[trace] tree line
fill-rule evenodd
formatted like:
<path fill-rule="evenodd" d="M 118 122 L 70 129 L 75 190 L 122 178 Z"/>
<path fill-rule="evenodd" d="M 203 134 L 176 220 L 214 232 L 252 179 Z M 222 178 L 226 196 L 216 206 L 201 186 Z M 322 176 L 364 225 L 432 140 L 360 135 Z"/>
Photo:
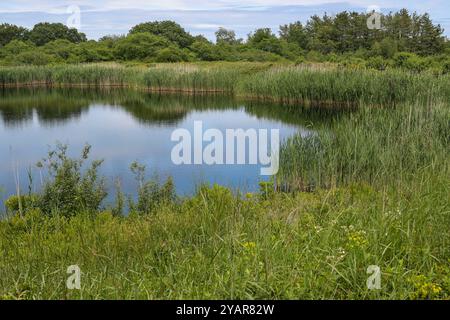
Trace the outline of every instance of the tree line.
<path fill-rule="evenodd" d="M 87 39 L 86 35 L 75 29 L 71 29 L 60 23 L 39 23 L 30 30 L 22 27 L 9 24 L 0 24 L 0 60 L 2 64 L 33 64 L 70 63 L 112 61 L 174 62 L 189 61 L 273 61 L 288 60 L 300 62 L 305 60 L 318 61 L 369 61 L 378 68 L 383 68 L 386 60 L 410 59 L 425 63 L 423 58 L 440 56 L 439 61 L 445 60 L 449 55 L 449 43 L 443 35 L 444 30 L 440 26 L 433 23 L 428 14 L 409 13 L 406 9 L 380 16 L 381 27 L 373 30 L 366 25 L 371 14 L 345 11 L 334 15 L 312 16 L 304 25 L 299 21 L 280 26 L 278 35 L 269 28 L 260 28 L 249 34 L 245 40 L 238 38 L 233 30 L 221 28 L 215 33 L 216 41 L 210 41 L 201 35 L 193 36 L 175 21 L 158 21 L 142 23 L 133 27 L 126 35 L 107 35 L 96 41 Z"/>

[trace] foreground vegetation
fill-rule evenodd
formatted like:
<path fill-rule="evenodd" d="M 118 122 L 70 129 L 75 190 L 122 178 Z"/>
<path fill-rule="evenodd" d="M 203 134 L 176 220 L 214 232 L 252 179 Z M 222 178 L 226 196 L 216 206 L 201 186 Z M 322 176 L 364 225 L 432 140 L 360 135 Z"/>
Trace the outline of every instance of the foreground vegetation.
<path fill-rule="evenodd" d="M 79 212 L 69 218 L 59 214 L 46 215 L 36 210 L 30 210 L 22 217 L 17 215 L 0 223 L 1 250 L 0 269 L 0 296 L 5 299 L 192 299 L 230 299 L 331 299 L 448 299 L 450 294 L 449 240 L 448 235 L 449 207 L 444 179 L 438 179 L 431 184 L 418 181 L 402 191 L 388 188 L 378 191 L 367 185 L 356 184 L 345 188 L 337 188 L 310 193 L 276 194 L 272 196 L 250 195 L 245 200 L 218 186 L 199 191 L 198 195 L 179 204 L 159 206 L 151 215 L 119 217 L 107 211 L 95 213 Z M 82 269 L 81 291 L 66 289 L 67 267 L 76 264 Z M 381 268 L 382 290 L 368 290 L 366 284 L 368 265 L 377 265 Z"/>

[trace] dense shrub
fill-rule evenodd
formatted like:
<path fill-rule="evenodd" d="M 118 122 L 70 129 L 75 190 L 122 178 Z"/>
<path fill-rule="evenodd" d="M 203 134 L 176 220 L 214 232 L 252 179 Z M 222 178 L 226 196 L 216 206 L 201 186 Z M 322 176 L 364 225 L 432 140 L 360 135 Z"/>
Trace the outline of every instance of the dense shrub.
<path fill-rule="evenodd" d="M 398 53 L 393 57 L 394 65 L 394 66 L 414 72 L 421 72 L 427 69 L 430 65 L 430 61 L 424 58 L 420 57 L 413 53 L 401 52 L 402 53 Z"/>
<path fill-rule="evenodd" d="M 49 176 L 39 197 L 37 206 L 44 212 L 48 214 L 55 210 L 64 215 L 70 216 L 81 210 L 90 211 L 100 210 L 100 206 L 107 194 L 104 178 L 98 176 L 98 170 L 103 161 L 92 161 L 88 167 L 84 169 L 84 163 L 88 158 L 90 150 L 90 145 L 85 147 L 79 159 L 73 159 L 67 156 L 67 146 L 63 145 L 58 145 L 56 149 L 49 152 L 48 157 L 38 164 L 38 168 L 45 168 Z"/>
<path fill-rule="evenodd" d="M 150 58 L 155 57 L 158 51 L 162 49 L 170 46 L 170 42 L 165 38 L 148 33 L 137 33 L 129 35 L 125 38 L 119 40 L 114 47 L 115 51 L 115 56 L 120 59 L 125 60 L 135 60 L 133 59 L 144 60 Z"/>

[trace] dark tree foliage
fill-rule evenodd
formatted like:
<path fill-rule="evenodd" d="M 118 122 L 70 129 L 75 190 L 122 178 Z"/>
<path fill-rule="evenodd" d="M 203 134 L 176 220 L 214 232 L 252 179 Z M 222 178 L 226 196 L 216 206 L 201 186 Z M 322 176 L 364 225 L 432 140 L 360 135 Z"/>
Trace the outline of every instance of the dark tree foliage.
<path fill-rule="evenodd" d="M 297 22 L 285 25 L 280 26 L 280 37 L 286 41 L 290 43 L 294 43 L 298 45 L 299 47 L 303 49 L 307 49 L 308 48 L 309 40 L 306 30 L 302 24 L 301 22 L 297 21 Z"/>
<path fill-rule="evenodd" d="M 293 24 L 281 27 L 281 37 L 290 42 L 297 42 L 301 45 L 308 42 L 306 49 L 318 51 L 325 54 L 333 52 L 337 53 L 354 52 L 360 49 L 370 49 L 388 37 L 400 51 L 407 51 L 423 55 L 439 54 L 443 51 L 445 40 L 443 36 L 443 29 L 438 25 L 433 24 L 428 14 L 419 15 L 416 13 L 410 14 L 405 8 L 398 12 L 381 16 L 381 29 L 368 29 L 367 21 L 371 14 L 344 11 L 333 17 L 326 14 L 322 17 L 315 15 L 307 22 L 304 32 L 301 23 Z"/>
<path fill-rule="evenodd" d="M 38 46 L 44 45 L 52 41 L 60 39 L 64 39 L 69 41 L 73 43 L 78 43 L 86 41 L 86 34 L 78 32 L 78 30 L 74 28 L 69 28 L 61 23 L 39 23 L 34 26 L 29 35 L 29 39 Z"/>
<path fill-rule="evenodd" d="M 5 23 L 4 24 L 0 24 L 0 47 L 4 46 L 13 40 L 19 40 L 23 41 L 27 39 L 29 33 L 27 29 L 18 26 Z"/>
<path fill-rule="evenodd" d="M 154 22 L 148 22 L 137 25 L 130 30 L 130 34 L 143 33 L 150 33 L 154 35 L 161 36 L 175 43 L 183 48 L 191 45 L 194 41 L 194 37 L 184 30 L 180 25 L 173 21 L 156 21 Z"/>

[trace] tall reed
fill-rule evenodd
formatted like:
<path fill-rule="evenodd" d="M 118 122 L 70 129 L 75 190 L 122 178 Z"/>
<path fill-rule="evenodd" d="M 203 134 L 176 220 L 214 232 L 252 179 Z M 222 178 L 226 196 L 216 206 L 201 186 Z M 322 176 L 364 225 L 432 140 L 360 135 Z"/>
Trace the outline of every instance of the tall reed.
<path fill-rule="evenodd" d="M 281 177 L 287 181 L 294 187 L 301 189 L 310 189 L 343 185 L 357 181 L 364 181 L 372 184 L 385 185 L 391 183 L 401 183 L 418 174 L 425 169 L 433 175 L 437 172 L 443 175 L 449 175 L 448 152 L 450 148 L 450 109 L 447 103 L 439 103 L 425 106 L 419 103 L 399 106 L 395 109 L 387 108 L 374 109 L 367 106 L 361 106 L 359 111 L 333 122 L 329 128 L 319 130 L 316 134 L 305 137 L 297 135 L 286 142 L 282 149 L 281 156 Z"/>
<path fill-rule="evenodd" d="M 313 70 L 294 67 L 288 68 L 276 68 L 252 75 L 242 85 L 242 92 L 247 95 L 261 99 L 277 100 L 288 103 L 321 102 L 356 104 L 362 102 L 377 105 L 393 104 L 408 101 L 414 101 L 420 98 L 423 102 L 438 94 L 448 99 L 450 95 L 450 76 L 444 76 L 439 77 L 429 74 L 415 74 L 397 70 L 382 72 L 366 70 L 348 70 L 344 69 L 328 70 Z"/>

